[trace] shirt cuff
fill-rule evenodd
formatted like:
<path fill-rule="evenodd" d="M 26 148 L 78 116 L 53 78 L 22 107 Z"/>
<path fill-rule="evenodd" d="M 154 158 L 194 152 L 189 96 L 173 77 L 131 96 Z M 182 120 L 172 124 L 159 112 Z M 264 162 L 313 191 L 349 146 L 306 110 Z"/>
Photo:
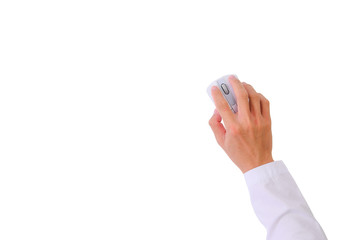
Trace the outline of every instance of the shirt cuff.
<path fill-rule="evenodd" d="M 289 172 L 283 161 L 275 161 L 270 163 L 269 163 L 259 166 L 248 171 L 244 173 L 245 180 L 248 187 L 250 188 L 250 187 L 260 183 L 265 183 L 271 180 L 275 180 L 276 179 L 281 175 L 285 174 L 289 174 Z"/>

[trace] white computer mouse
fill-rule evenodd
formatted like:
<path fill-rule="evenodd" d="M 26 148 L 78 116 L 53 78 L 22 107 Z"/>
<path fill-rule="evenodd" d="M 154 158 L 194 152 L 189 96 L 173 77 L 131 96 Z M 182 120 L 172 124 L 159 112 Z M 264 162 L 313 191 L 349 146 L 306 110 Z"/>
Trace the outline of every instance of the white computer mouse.
<path fill-rule="evenodd" d="M 207 91 L 208 94 L 212 101 L 213 101 L 212 95 L 211 94 L 211 90 L 212 86 L 217 86 L 220 90 L 227 101 L 229 105 L 231 110 L 235 113 L 238 111 L 237 108 L 237 104 L 233 89 L 231 85 L 230 84 L 228 79 L 230 75 L 226 75 L 213 82 L 208 86 Z M 238 77 L 234 74 L 231 75 L 235 76 L 236 78 Z"/>

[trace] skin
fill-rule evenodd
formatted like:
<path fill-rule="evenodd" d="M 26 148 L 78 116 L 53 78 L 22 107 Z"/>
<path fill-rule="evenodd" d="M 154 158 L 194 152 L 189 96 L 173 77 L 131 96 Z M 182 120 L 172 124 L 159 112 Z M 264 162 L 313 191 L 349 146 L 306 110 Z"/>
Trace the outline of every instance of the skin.
<path fill-rule="evenodd" d="M 216 108 L 213 115 L 209 121 L 209 124 L 215 136 L 217 142 L 235 164 L 244 173 L 254 168 L 274 161 L 272 157 L 272 140 L 271 123 L 269 102 L 261 93 L 257 93 L 253 87 L 245 82 L 241 82 L 233 76 L 229 76 L 229 81 L 234 90 L 238 106 L 238 112 L 234 114 L 219 89 L 215 86 L 212 87 L 211 92 Z"/>

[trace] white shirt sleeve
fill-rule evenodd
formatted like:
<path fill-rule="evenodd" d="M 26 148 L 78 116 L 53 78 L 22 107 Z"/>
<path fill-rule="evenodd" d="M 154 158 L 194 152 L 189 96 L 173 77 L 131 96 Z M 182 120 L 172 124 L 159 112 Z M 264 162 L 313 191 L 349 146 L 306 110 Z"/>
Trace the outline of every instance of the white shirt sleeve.
<path fill-rule="evenodd" d="M 267 240 L 325 240 L 327 239 L 321 227 L 314 217 L 294 180 L 285 165 L 282 161 L 276 161 L 258 167 L 248 171 L 244 175 L 246 183 L 248 187 L 252 204 L 256 215 L 267 231 Z"/>

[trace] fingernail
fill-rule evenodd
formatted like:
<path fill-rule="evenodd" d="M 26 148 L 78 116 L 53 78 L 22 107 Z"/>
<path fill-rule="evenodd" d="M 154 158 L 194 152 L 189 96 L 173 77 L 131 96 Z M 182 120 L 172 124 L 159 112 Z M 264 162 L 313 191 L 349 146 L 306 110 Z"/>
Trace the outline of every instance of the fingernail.
<path fill-rule="evenodd" d="M 212 86 L 211 89 L 213 91 L 218 87 L 216 86 Z"/>
<path fill-rule="evenodd" d="M 235 79 L 235 76 L 234 75 L 230 75 L 229 78 L 230 79 Z"/>

